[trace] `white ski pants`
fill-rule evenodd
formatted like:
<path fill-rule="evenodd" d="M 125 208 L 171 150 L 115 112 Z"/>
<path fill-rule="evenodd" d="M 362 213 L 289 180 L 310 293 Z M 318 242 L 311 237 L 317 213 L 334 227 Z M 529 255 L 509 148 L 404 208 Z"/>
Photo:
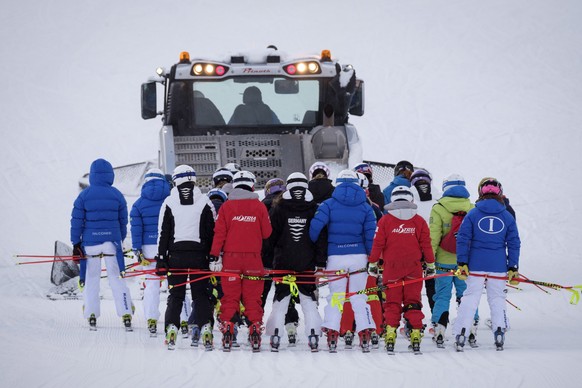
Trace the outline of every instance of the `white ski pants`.
<path fill-rule="evenodd" d="M 314 329 L 315 334 L 319 336 L 321 333 L 321 328 L 322 320 L 318 310 L 317 303 L 310 296 L 299 293 L 299 298 L 305 321 L 305 332 L 308 337 L 311 333 L 311 329 Z M 278 301 L 274 300 L 271 313 L 266 323 L 266 333 L 269 335 L 275 335 L 275 329 L 277 329 L 280 337 L 284 332 L 285 318 L 291 298 L 291 294 Z"/>
<path fill-rule="evenodd" d="M 470 274 L 466 282 L 467 287 L 463 294 L 460 305 L 458 309 L 458 315 L 454 323 L 453 332 L 455 336 L 460 334 L 463 328 L 467 336 L 474 319 L 475 313 L 479 305 L 483 289 L 486 285 L 487 300 L 490 308 L 492 324 L 492 330 L 495 331 L 499 327 L 506 329 L 508 323 L 506 317 L 506 296 L 504 290 L 506 286 L 506 281 L 504 280 L 472 276 Z M 497 276 L 498 277 L 505 277 L 507 273 L 483 272 L 476 272 L 474 274 Z"/>
<path fill-rule="evenodd" d="M 152 319 L 159 320 L 160 314 L 159 306 L 160 302 L 160 286 L 161 282 L 159 277 L 153 273 L 144 275 L 144 283 L 143 306 L 145 318 L 147 320 Z M 153 260 L 157 253 L 157 245 L 152 244 L 142 245 L 142 253 L 147 260 Z M 157 262 L 153 261 L 147 266 L 142 266 L 142 270 L 155 270 Z"/>
<path fill-rule="evenodd" d="M 327 298 L 327 304 L 324 309 L 324 320 L 322 327 L 336 331 L 340 331 L 341 312 L 337 305 L 332 305 L 332 299 L 334 294 L 338 297 L 343 311 L 343 306 L 348 279 L 345 277 L 338 280 L 330 281 L 329 288 L 330 293 Z M 331 271 L 337 271 L 342 270 L 347 273 L 356 271 L 366 267 L 367 263 L 367 255 L 363 254 L 353 254 L 349 255 L 332 255 L 328 257 L 327 266 L 326 270 Z M 367 303 L 367 295 L 363 294 L 358 294 L 349 297 L 354 314 L 357 331 L 368 329 L 375 329 L 376 326 L 372 318 L 370 307 Z M 349 276 L 349 292 L 355 292 L 363 290 L 366 286 L 368 274 L 366 271 Z"/>
<path fill-rule="evenodd" d="M 98 245 L 84 247 L 85 252 L 88 257 L 87 262 L 85 286 L 83 291 L 84 303 L 84 316 L 87 320 L 93 313 L 97 319 L 100 315 L 100 297 L 101 265 L 101 258 L 92 256 L 97 256 L 101 254 L 108 255 L 104 257 L 108 281 L 113 294 L 117 314 L 120 318 L 125 314 L 133 314 L 132 309 L 132 304 L 130 292 L 126 284 L 124 279 L 120 277 L 120 271 L 116 256 L 116 246 L 111 242 L 105 242 Z"/>

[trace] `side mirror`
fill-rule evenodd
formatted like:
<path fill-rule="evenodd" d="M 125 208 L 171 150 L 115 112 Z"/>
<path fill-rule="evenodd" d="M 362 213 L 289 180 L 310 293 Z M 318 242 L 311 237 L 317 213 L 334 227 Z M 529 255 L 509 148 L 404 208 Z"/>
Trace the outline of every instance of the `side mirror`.
<path fill-rule="evenodd" d="M 296 80 L 280 79 L 275 81 L 275 93 L 278 94 L 297 94 L 299 91 L 299 85 L 297 81 Z"/>
<path fill-rule="evenodd" d="M 141 115 L 144 120 L 155 118 L 157 115 L 157 101 L 156 82 L 149 82 L 141 85 Z"/>
<path fill-rule="evenodd" d="M 350 104 L 349 113 L 355 116 L 363 116 L 364 112 L 364 81 L 357 79 L 356 82 L 356 88 Z"/>

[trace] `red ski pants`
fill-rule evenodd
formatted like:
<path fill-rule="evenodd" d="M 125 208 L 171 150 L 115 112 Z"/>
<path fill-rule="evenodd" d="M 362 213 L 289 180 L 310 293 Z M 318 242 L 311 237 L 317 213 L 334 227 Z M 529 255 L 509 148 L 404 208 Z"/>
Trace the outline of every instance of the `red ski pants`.
<path fill-rule="evenodd" d="M 255 276 L 261 276 L 263 272 L 263 266 L 260 253 L 247 253 L 225 252 L 223 255 L 223 272 L 232 272 L 233 276 L 223 276 L 221 279 L 223 294 L 221 301 L 221 309 L 220 320 L 224 322 L 232 319 L 235 313 L 239 311 L 241 301 L 245 308 L 245 316 L 253 323 L 258 322 L 262 322 L 263 314 L 262 301 L 261 297 L 263 291 L 264 285 L 262 280 L 257 280 L 241 279 L 240 274 Z"/>
<path fill-rule="evenodd" d="M 385 290 L 386 296 L 386 300 L 384 304 L 384 316 L 386 325 L 398 328 L 402 313 L 414 329 L 420 329 L 424 326 L 422 321 L 424 317 L 422 310 L 421 294 L 423 283 L 419 281 L 412 283 L 389 288 Z M 388 270 L 385 268 L 383 279 L 385 285 L 391 286 L 409 280 L 422 278 L 422 269 L 420 265 L 412 268 L 404 274 L 396 272 L 392 269 Z"/>

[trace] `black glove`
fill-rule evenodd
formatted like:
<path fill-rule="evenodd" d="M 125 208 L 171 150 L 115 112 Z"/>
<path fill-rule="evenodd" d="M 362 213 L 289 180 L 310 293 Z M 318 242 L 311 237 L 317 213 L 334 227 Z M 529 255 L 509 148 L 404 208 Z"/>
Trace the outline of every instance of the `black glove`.
<path fill-rule="evenodd" d="M 168 272 L 169 268 L 169 264 L 165 257 L 159 255 L 155 257 L 156 261 L 156 269 L 155 274 L 158 276 L 166 276 Z"/>
<path fill-rule="evenodd" d="M 85 257 L 85 253 L 84 253 L 81 242 L 79 242 L 73 246 L 73 256 L 77 256 L 78 258 L 73 259 L 74 262 L 78 264 L 79 262 L 79 258 L 83 258 Z"/>

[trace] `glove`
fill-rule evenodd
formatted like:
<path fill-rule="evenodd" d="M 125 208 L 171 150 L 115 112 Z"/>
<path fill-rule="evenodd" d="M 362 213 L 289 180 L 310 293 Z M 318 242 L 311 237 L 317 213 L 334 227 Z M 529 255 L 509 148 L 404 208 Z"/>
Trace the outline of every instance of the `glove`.
<path fill-rule="evenodd" d="M 73 259 L 74 262 L 78 264 L 79 263 L 79 259 L 80 258 L 84 258 L 85 256 L 85 254 L 83 250 L 81 242 L 78 243 L 73 246 L 73 256 L 78 256 L 78 258 Z"/>
<path fill-rule="evenodd" d="M 436 271 L 435 264 L 433 263 L 426 263 L 426 276 L 431 276 L 435 275 Z"/>
<path fill-rule="evenodd" d="M 516 279 L 520 279 L 519 278 L 518 268 L 514 267 L 510 268 L 508 271 L 507 277 L 508 275 L 508 281 L 510 285 L 514 285 L 514 286 L 519 284 L 519 281 Z"/>
<path fill-rule="evenodd" d="M 209 267 L 210 271 L 215 272 L 219 272 L 221 271 L 223 267 L 222 263 L 222 259 L 220 256 L 216 256 L 210 255 L 209 258 Z"/>
<path fill-rule="evenodd" d="M 458 263 L 458 267 L 456 271 L 455 272 L 455 276 L 459 279 L 465 281 L 463 280 L 467 280 L 469 273 L 468 265 L 465 263 Z"/>
<path fill-rule="evenodd" d="M 142 251 L 139 249 L 134 249 L 133 252 L 134 256 L 139 264 L 142 266 L 148 266 L 150 263 L 144 256 Z"/>
<path fill-rule="evenodd" d="M 155 274 L 158 276 L 166 276 L 168 272 L 169 268 L 169 264 L 165 258 L 164 257 L 156 256 L 156 269 Z"/>
<path fill-rule="evenodd" d="M 369 275 L 377 278 L 379 275 L 379 269 L 377 263 L 375 263 L 369 262 L 367 271 Z"/>

